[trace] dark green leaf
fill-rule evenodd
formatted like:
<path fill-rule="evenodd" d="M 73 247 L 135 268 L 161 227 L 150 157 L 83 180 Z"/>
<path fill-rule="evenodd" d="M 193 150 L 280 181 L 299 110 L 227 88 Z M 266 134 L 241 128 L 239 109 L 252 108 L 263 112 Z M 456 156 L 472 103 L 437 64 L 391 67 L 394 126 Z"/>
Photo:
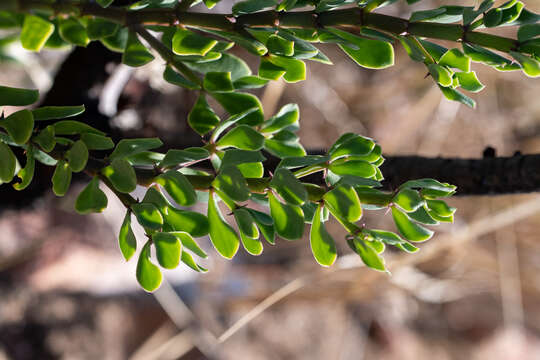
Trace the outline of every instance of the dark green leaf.
<path fill-rule="evenodd" d="M 72 172 L 67 162 L 63 160 L 59 160 L 57 164 L 52 178 L 53 190 L 56 196 L 64 196 L 69 188 L 71 181 L 72 176 Z"/>
<path fill-rule="evenodd" d="M 522 42 L 532 39 L 536 37 L 540 36 L 540 24 L 536 23 L 538 24 L 528 24 L 524 25 L 519 28 L 517 36 L 519 41 Z"/>
<path fill-rule="evenodd" d="M 451 71 L 445 67 L 441 66 L 437 64 L 429 64 L 427 65 L 429 72 L 435 81 L 442 87 L 447 87 L 451 85 L 452 85 L 452 75 L 453 75 Z"/>
<path fill-rule="evenodd" d="M 143 203 L 145 202 L 131 205 L 131 208 L 137 219 L 140 224 L 144 227 L 153 230 L 158 230 L 162 227 L 163 223 L 163 218 L 156 206 L 150 203 Z"/>
<path fill-rule="evenodd" d="M 211 192 L 208 203 L 209 233 L 212 243 L 220 255 L 228 259 L 232 259 L 238 250 L 240 241 L 239 237 L 235 231 L 224 219 L 219 208 L 213 192 Z"/>
<path fill-rule="evenodd" d="M 302 210 L 299 206 L 288 204 L 283 204 L 270 192 L 268 195 L 271 215 L 274 222 L 275 229 L 282 238 L 289 240 L 294 240 L 299 239 L 302 237 L 304 229 L 304 218 Z"/>
<path fill-rule="evenodd" d="M 120 27 L 118 24 L 99 18 L 95 18 L 91 19 L 88 19 L 87 32 L 88 38 L 91 40 L 98 40 L 106 37 L 113 36 L 118 31 Z"/>
<path fill-rule="evenodd" d="M 7 130 L 8 133 L 15 142 L 15 143 L 20 145 L 26 143 L 30 139 L 34 126 L 34 119 L 31 111 L 25 109 L 16 112 L 8 116 L 7 118 L 0 120 L 0 126 Z"/>
<path fill-rule="evenodd" d="M 451 88 L 440 86 L 439 87 L 440 89 L 443 94 L 448 100 L 457 101 L 474 109 L 476 105 L 475 101 L 458 91 Z"/>
<path fill-rule="evenodd" d="M 383 259 L 381 258 L 372 246 L 371 242 L 361 240 L 357 238 L 348 239 L 348 243 L 352 250 L 356 252 L 359 255 L 366 266 L 375 270 L 380 271 L 386 271 Z"/>
<path fill-rule="evenodd" d="M 114 159 L 109 166 L 106 167 L 101 170 L 102 174 L 106 176 L 110 181 L 116 190 L 123 193 L 129 193 L 135 190 L 137 184 L 137 180 L 135 172 L 131 164 L 127 160 L 123 159 Z"/>
<path fill-rule="evenodd" d="M 510 55 L 519 62 L 522 67 L 525 74 L 530 77 L 540 77 L 540 61 L 533 58 L 514 51 L 510 51 Z"/>
<path fill-rule="evenodd" d="M 362 216 L 362 209 L 359 197 L 354 189 L 349 185 L 344 184 L 338 186 L 324 195 L 323 198 L 325 205 L 330 211 L 334 217 L 342 222 L 344 221 L 349 222 L 357 222 Z"/>
<path fill-rule="evenodd" d="M 11 182 L 15 174 L 16 169 L 17 165 L 17 160 L 13 152 L 10 147 L 6 144 L 0 141 L 0 183 L 7 183 Z"/>
<path fill-rule="evenodd" d="M 220 121 L 219 117 L 213 111 L 208 104 L 206 98 L 204 94 L 201 94 L 198 99 L 188 116 L 188 122 L 191 127 L 198 133 L 202 136 L 210 131 L 215 128 Z"/>
<path fill-rule="evenodd" d="M 247 125 L 241 125 L 236 127 L 230 131 L 217 142 L 217 148 L 220 149 L 231 147 L 247 150 L 259 150 L 263 147 L 265 139 L 263 135 L 262 135 L 251 127 Z"/>
<path fill-rule="evenodd" d="M 34 103 L 38 100 L 39 94 L 38 90 L 33 90 L 17 88 L 2 86 L 0 86 L 0 106 L 6 105 L 17 106 L 25 106 L 30 105 Z"/>
<path fill-rule="evenodd" d="M 101 131 L 96 129 L 84 123 L 76 121 L 68 120 L 59 121 L 54 123 L 54 129 L 56 135 L 76 135 L 86 133 L 93 133 L 99 135 L 106 135 Z"/>
<path fill-rule="evenodd" d="M 73 172 L 79 172 L 83 170 L 86 166 L 89 156 L 88 149 L 85 144 L 82 140 L 77 140 L 73 145 L 66 153 L 66 159 L 68 162 L 70 167 Z"/>
<path fill-rule="evenodd" d="M 337 140 L 333 147 L 329 150 L 329 154 L 333 160 L 337 159 L 344 156 L 363 156 L 368 154 L 372 152 L 375 147 L 375 143 L 372 139 L 365 137 L 353 134 L 345 134 Z"/>
<path fill-rule="evenodd" d="M 248 210 L 244 208 L 239 208 L 234 210 L 234 216 L 241 234 L 242 232 L 246 236 L 253 239 L 258 239 L 259 235 L 259 232 L 252 216 Z"/>
<path fill-rule="evenodd" d="M 305 155 L 307 156 L 295 157 L 286 157 L 279 163 L 277 168 L 281 168 L 292 169 L 300 167 L 308 166 L 319 165 L 326 163 L 330 159 L 329 156 L 315 155 Z"/>
<path fill-rule="evenodd" d="M 85 27 L 75 18 L 71 17 L 65 19 L 59 19 L 59 33 L 62 39 L 67 42 L 79 46 L 86 47 L 90 41 Z"/>
<path fill-rule="evenodd" d="M 426 204 L 430 210 L 431 210 L 438 214 L 439 216 L 444 217 L 448 217 L 452 216 L 455 212 L 456 208 L 448 206 L 445 201 L 439 200 L 426 200 Z"/>
<path fill-rule="evenodd" d="M 202 148 L 188 148 L 184 150 L 177 150 L 173 149 L 168 151 L 164 158 L 159 164 L 160 167 L 166 168 L 185 165 L 184 164 L 209 158 L 210 154 L 206 149 Z"/>
<path fill-rule="evenodd" d="M 199 85 L 187 79 L 179 73 L 174 70 L 170 65 L 167 65 L 163 75 L 163 78 L 168 82 L 174 85 L 180 86 L 192 90 L 196 90 L 201 89 Z"/>
<path fill-rule="evenodd" d="M 268 214 L 258 211 L 251 209 L 246 209 L 249 211 L 258 227 L 260 231 L 263 235 L 267 242 L 271 244 L 275 244 L 275 229 L 273 225 L 273 219 Z"/>
<path fill-rule="evenodd" d="M 30 185 L 34 175 L 35 167 L 34 148 L 33 146 L 29 146 L 26 152 L 26 162 L 25 167 L 18 172 L 17 176 L 21 181 L 18 183 L 13 184 L 14 189 L 19 191 L 24 189 Z M 1 184 L 1 178 L 0 181 Z"/>
<path fill-rule="evenodd" d="M 122 59 L 122 62 L 127 65 L 133 67 L 139 67 L 145 65 L 154 60 L 154 57 L 148 49 L 142 44 L 138 38 L 137 33 L 130 31 L 127 40 L 125 48 Z"/>
<path fill-rule="evenodd" d="M 233 85 L 235 89 L 252 89 L 259 88 L 265 86 L 268 82 L 268 80 L 260 78 L 260 77 L 252 75 L 248 75 L 240 78 L 234 81 Z"/>
<path fill-rule="evenodd" d="M 81 139 L 87 146 L 88 150 L 108 150 L 114 148 L 114 144 L 111 138 L 95 134 L 89 133 L 85 133 L 81 135 Z"/>
<path fill-rule="evenodd" d="M 272 179 L 269 185 L 273 189 L 288 203 L 294 205 L 301 205 L 307 200 L 308 196 L 306 188 L 303 185 L 291 172 L 291 171 L 285 168 L 279 168 L 274 174 Z"/>
<path fill-rule="evenodd" d="M 157 148 L 164 144 L 157 138 L 141 138 L 139 139 L 123 139 L 119 141 L 115 149 L 109 157 L 109 159 L 125 158 L 145 151 Z"/>
<path fill-rule="evenodd" d="M 266 45 L 270 53 L 283 56 L 292 56 L 294 53 L 294 42 L 286 39 L 276 34 L 271 34 L 267 40 Z"/>
<path fill-rule="evenodd" d="M 99 187 L 99 181 L 98 177 L 93 177 L 89 184 L 84 188 L 78 196 L 75 203 L 75 210 L 81 214 L 85 214 L 95 212 L 102 212 L 107 206 L 108 200 L 105 194 Z"/>
<path fill-rule="evenodd" d="M 331 163 L 329 167 L 329 170 L 336 174 L 341 176 L 348 175 L 369 178 L 376 174 L 376 168 L 368 162 L 361 160 L 352 160 L 348 161 L 338 160 Z"/>
<path fill-rule="evenodd" d="M 214 93 L 213 96 L 231 116 L 242 113 L 253 108 L 257 108 L 258 110 L 251 113 L 242 120 L 241 123 L 253 126 L 261 124 L 264 120 L 264 116 L 261 103 L 258 98 L 251 94 L 232 92 L 225 92 L 223 93 Z"/>
<path fill-rule="evenodd" d="M 273 7 L 277 4 L 277 0 L 246 0 L 237 3 L 233 5 L 232 11 L 234 15 L 249 14 L 266 8 Z"/>
<path fill-rule="evenodd" d="M 438 63 L 439 65 L 459 69 L 465 72 L 470 72 L 470 65 L 471 59 L 467 56 L 457 49 L 450 49 L 441 57 Z"/>
<path fill-rule="evenodd" d="M 229 197 L 234 201 L 239 202 L 247 201 L 249 199 L 250 193 L 249 189 L 245 180 L 241 173 L 236 166 L 222 166 L 218 175 L 212 183 L 212 186 Z"/>
<path fill-rule="evenodd" d="M 205 90 L 213 92 L 229 91 L 233 91 L 234 87 L 231 78 L 231 72 L 207 72 L 205 75 L 203 85 Z"/>
<path fill-rule="evenodd" d="M 156 182 L 164 187 L 168 193 L 176 203 L 182 206 L 191 206 L 196 203 L 197 197 L 194 189 L 191 183 L 188 181 L 186 177 L 179 172 L 175 170 L 170 170 L 160 175 L 155 179 Z"/>
<path fill-rule="evenodd" d="M 58 119 L 62 119 L 79 115 L 85 111 L 84 104 L 79 106 L 50 106 L 42 107 L 32 110 L 32 112 L 35 121 L 48 120 Z"/>
<path fill-rule="evenodd" d="M 267 159 L 262 155 L 260 151 L 252 151 L 236 149 L 230 149 L 226 151 L 224 156 L 222 160 L 222 167 L 231 166 L 235 166 L 241 164 L 248 163 L 261 162 Z"/>
<path fill-rule="evenodd" d="M 420 223 L 428 225 L 438 225 L 440 222 L 436 220 L 432 217 L 430 215 L 426 210 L 424 206 L 420 206 L 417 210 L 413 212 L 409 212 L 407 215 L 412 219 Z"/>

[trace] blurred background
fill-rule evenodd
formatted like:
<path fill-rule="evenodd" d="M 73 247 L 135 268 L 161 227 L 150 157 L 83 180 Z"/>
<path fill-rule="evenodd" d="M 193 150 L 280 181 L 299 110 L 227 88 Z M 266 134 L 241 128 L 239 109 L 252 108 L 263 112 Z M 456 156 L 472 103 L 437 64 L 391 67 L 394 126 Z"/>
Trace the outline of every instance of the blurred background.
<path fill-rule="evenodd" d="M 146 294 L 135 281 L 135 260 L 125 263 L 117 247 L 117 235 L 126 209 L 111 195 L 105 213 L 81 216 L 73 210 L 74 199 L 85 184 L 85 176 L 76 177 L 66 197 L 55 198 L 50 188 L 51 169 L 39 168 L 31 189 L 18 194 L 4 187 L 0 192 L 0 359 L 401 359 L 540 359 L 540 195 L 536 194 L 460 197 L 449 200 L 457 209 L 454 225 L 439 225 L 436 235 L 415 254 L 385 253 L 390 275 L 364 269 L 346 246 L 340 227 L 332 223 L 329 230 L 338 241 L 340 259 L 331 269 L 320 268 L 311 255 L 307 237 L 294 243 L 278 239 L 275 246 L 266 245 L 263 255 L 253 258 L 241 249 L 233 261 L 222 260 L 206 238 L 200 241 L 211 257 L 201 263 L 211 271 L 200 276 L 184 266 L 165 272 L 166 281 L 155 294 Z M 301 140 L 307 149 L 327 149 L 342 133 L 352 131 L 377 139 L 386 155 L 416 154 L 429 157 L 480 158 L 486 146 L 494 147 L 498 156 L 540 153 L 540 82 L 517 72 L 497 72 L 478 64 L 472 65 L 487 89 L 471 96 L 479 103 L 476 110 L 445 100 L 421 64 L 412 62 L 401 48 L 396 45 L 396 67 L 377 71 L 360 68 L 334 46 L 320 46 L 335 66 L 308 62 L 308 80 L 297 84 L 274 82 L 257 92 L 269 117 L 286 103 L 298 103 L 301 110 Z M 27 53 L 13 43 L 3 52 L 10 55 L 0 63 L 1 85 L 40 88 L 43 105 L 87 105 L 83 120 L 110 133 L 114 138 L 159 136 L 168 147 L 181 148 L 196 144 L 199 138 L 185 123 L 196 94 L 166 84 L 162 79 L 163 63 L 160 59 L 136 71 L 120 64 L 120 57 L 93 43 L 85 49 Z M 411 7 L 399 2 L 381 11 L 407 17 L 412 10 L 435 8 L 439 2 L 423 1 Z M 393 229 L 391 216 L 372 211 L 364 218 L 369 227 Z M 256 71 L 258 60 L 236 47 L 234 51 Z M 540 1 L 524 0 L 529 10 L 540 12 Z M 232 3 L 222 0 L 215 11 L 228 12 Z M 503 34 L 514 37 L 516 29 L 504 29 Z"/>

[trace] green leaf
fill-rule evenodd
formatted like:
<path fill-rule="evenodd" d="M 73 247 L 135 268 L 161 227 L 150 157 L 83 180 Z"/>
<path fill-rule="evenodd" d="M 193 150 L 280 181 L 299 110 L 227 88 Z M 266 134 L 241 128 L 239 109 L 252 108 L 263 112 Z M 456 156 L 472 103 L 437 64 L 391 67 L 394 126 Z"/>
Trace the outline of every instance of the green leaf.
<path fill-rule="evenodd" d="M 271 62 L 264 56 L 261 60 L 258 71 L 258 75 L 262 78 L 268 80 L 274 80 L 274 81 L 279 79 L 286 73 L 286 69 L 282 67 L 276 65 Z"/>
<path fill-rule="evenodd" d="M 99 18 L 94 18 L 92 19 L 88 19 L 87 29 L 87 35 L 90 40 L 97 40 L 102 39 L 106 37 L 113 36 L 119 30 L 120 26 L 116 23 Z"/>
<path fill-rule="evenodd" d="M 179 264 L 182 250 L 182 245 L 176 236 L 173 234 L 165 232 L 158 232 L 152 235 L 152 239 L 156 250 L 156 257 L 160 265 L 164 268 L 168 269 L 172 269 L 176 268 Z"/>
<path fill-rule="evenodd" d="M 174 85 L 180 86 L 192 90 L 196 90 L 201 89 L 199 85 L 187 79 L 179 73 L 174 70 L 170 65 L 167 65 L 163 75 L 164 80 Z"/>
<path fill-rule="evenodd" d="M 213 192 L 210 192 L 208 204 L 209 233 L 212 243 L 220 255 L 228 259 L 232 259 L 238 250 L 240 241 L 239 237 L 232 227 L 227 223 L 223 217 L 219 208 Z"/>
<path fill-rule="evenodd" d="M 6 144 L 0 141 L 0 183 L 7 183 L 11 182 L 15 174 L 16 169 L 17 165 L 17 160 L 15 156 L 10 147 Z"/>
<path fill-rule="evenodd" d="M 224 158 L 223 156 L 221 167 L 231 166 L 235 166 L 240 164 L 249 163 L 262 162 L 267 159 L 262 155 L 260 151 L 252 151 L 236 149 L 230 149 L 225 152 Z"/>
<path fill-rule="evenodd" d="M 190 69 L 198 72 L 204 74 L 211 72 L 231 72 L 231 81 L 235 81 L 240 78 L 251 75 L 251 71 L 248 65 L 241 59 L 236 56 L 227 53 L 223 53 L 220 58 L 214 61 L 205 62 L 201 63 L 185 63 Z"/>
<path fill-rule="evenodd" d="M 97 3 L 101 6 L 105 8 L 111 5 L 114 1 L 115 0 L 96 0 Z"/>
<path fill-rule="evenodd" d="M 428 225 L 438 225 L 439 221 L 435 220 L 426 210 L 424 206 L 420 206 L 417 210 L 413 212 L 409 212 L 407 215 L 412 219 L 417 222 Z"/>
<path fill-rule="evenodd" d="M 286 39 L 276 34 L 271 34 L 267 40 L 266 46 L 270 53 L 282 56 L 292 56 L 294 53 L 294 42 Z"/>
<path fill-rule="evenodd" d="M 361 160 L 351 160 L 347 161 L 341 160 L 330 163 L 329 170 L 336 174 L 341 176 L 346 175 L 359 176 L 357 177 L 370 178 L 376 174 L 376 168 L 368 162 Z"/>
<path fill-rule="evenodd" d="M 329 154 L 332 160 L 335 160 L 341 157 L 346 156 L 363 156 L 368 154 L 372 152 L 375 147 L 375 143 L 372 139 L 354 134 L 345 134 L 337 140 L 333 147 L 329 150 Z"/>
<path fill-rule="evenodd" d="M 140 285 L 148 292 L 152 292 L 158 289 L 161 284 L 162 280 L 162 276 L 161 272 L 157 266 L 153 264 L 150 260 L 150 242 L 147 242 L 144 246 L 139 256 L 136 271 L 136 277 Z"/>
<path fill-rule="evenodd" d="M 405 243 L 407 242 L 404 240 L 398 235 L 392 232 L 387 231 L 383 230 L 369 229 L 371 230 L 364 230 L 372 237 L 377 241 L 382 242 L 389 245 L 395 245 Z"/>
<path fill-rule="evenodd" d="M 209 72 L 205 74 L 203 85 L 205 90 L 210 91 L 233 91 L 234 87 L 231 78 L 231 72 Z"/>
<path fill-rule="evenodd" d="M 171 205 L 168 201 L 163 195 L 158 186 L 152 186 L 148 188 L 142 201 L 144 203 L 150 203 L 156 206 L 162 215 L 163 217 L 168 213 L 169 207 Z"/>
<path fill-rule="evenodd" d="M 323 197 L 325 205 L 332 214 L 337 219 L 341 222 L 345 221 L 353 223 L 359 220 L 362 216 L 362 207 L 358 195 L 352 186 L 344 184 L 343 185 L 339 185 L 332 190 L 326 193 Z"/>
<path fill-rule="evenodd" d="M 258 110 L 251 113 L 242 120 L 241 123 L 253 126 L 261 124 L 264 120 L 264 116 L 261 103 L 258 98 L 251 94 L 246 93 L 228 92 L 222 93 L 213 93 L 213 96 L 231 116 L 242 113 L 253 108 L 257 108 Z"/>
<path fill-rule="evenodd" d="M 237 3 L 233 5 L 232 11 L 234 15 L 249 14 L 266 8 L 273 7 L 277 4 L 277 0 L 246 0 Z"/>
<path fill-rule="evenodd" d="M 16 112 L 8 116 L 7 118 L 0 120 L 0 126 L 4 128 L 15 142 L 15 143 L 20 145 L 26 143 L 30 139 L 34 126 L 34 119 L 31 111 L 25 109 Z"/>
<path fill-rule="evenodd" d="M 209 231 L 209 223 L 207 217 L 202 214 L 196 212 L 178 209 L 170 207 L 164 215 L 165 221 L 166 224 L 170 225 L 173 230 L 186 232 L 195 237 L 201 237 L 207 235 Z"/>
<path fill-rule="evenodd" d="M 452 85 L 452 72 L 445 67 L 441 66 L 437 64 L 429 64 L 427 65 L 429 72 L 435 81 L 443 87 L 447 87 L 451 85 Z"/>
<path fill-rule="evenodd" d="M 34 103 L 38 100 L 39 96 L 38 90 L 33 90 L 17 88 L 2 86 L 0 86 L 0 106 L 8 105 L 13 106 L 25 106 L 30 105 Z"/>
<path fill-rule="evenodd" d="M 383 259 L 381 258 L 372 246 L 371 242 L 361 240 L 357 238 L 349 239 L 347 241 L 352 250 L 356 252 L 359 255 L 366 266 L 375 270 L 385 272 L 386 270 Z"/>
<path fill-rule="evenodd" d="M 172 40 L 172 49 L 175 54 L 180 55 L 199 55 L 203 56 L 207 54 L 217 43 L 217 41 L 208 37 L 203 36 L 188 30 L 178 28 L 175 33 Z"/>
<path fill-rule="evenodd" d="M 328 28 L 327 30 L 353 44 L 357 49 L 350 46 L 339 44 L 339 47 L 359 65 L 366 68 L 377 69 L 383 69 L 394 65 L 394 54 L 392 45 L 384 41 L 361 38 L 347 32 L 333 28 Z"/>
<path fill-rule="evenodd" d="M 202 258 L 207 258 L 208 256 L 204 250 L 202 250 L 202 249 L 192 237 L 189 233 L 177 231 L 178 232 L 171 232 L 181 243 L 183 247 L 184 248 L 189 250 L 196 254 L 198 256 Z"/>
<path fill-rule="evenodd" d="M 52 178 L 53 190 L 56 196 L 64 196 L 69 188 L 71 181 L 72 176 L 72 172 L 67 162 L 63 160 L 59 160 L 57 164 Z"/>
<path fill-rule="evenodd" d="M 400 189 L 411 188 L 428 189 L 440 191 L 444 193 L 452 193 L 456 191 L 456 186 L 446 183 L 442 183 L 436 180 L 432 179 L 420 179 L 408 181 L 404 183 L 400 186 Z"/>
<path fill-rule="evenodd" d="M 164 144 L 157 138 L 141 138 L 139 139 L 123 139 L 119 141 L 115 149 L 109 157 L 111 160 L 119 158 L 126 158 L 145 151 L 157 148 Z"/>
<path fill-rule="evenodd" d="M 137 180 L 135 172 L 131 164 L 127 160 L 123 159 L 114 159 L 109 166 L 106 167 L 101 170 L 102 174 L 106 176 L 110 181 L 116 190 L 122 193 L 129 193 L 135 190 L 137 184 Z"/>
<path fill-rule="evenodd" d="M 106 135 L 101 131 L 96 129 L 84 123 L 76 121 L 68 120 L 64 120 L 62 121 L 58 121 L 53 124 L 56 135 L 76 135 L 86 133 L 93 133 L 99 135 Z"/>
<path fill-rule="evenodd" d="M 511 61 L 495 53 L 476 45 L 464 43 L 462 45 L 465 54 L 470 57 L 472 61 L 483 63 L 491 66 L 502 65 L 511 63 Z"/>
<path fill-rule="evenodd" d="M 419 208 L 424 205 L 424 200 L 420 196 L 417 191 L 410 189 L 402 189 L 396 194 L 392 200 L 393 203 L 397 205 L 402 209 L 407 212 L 411 212 L 415 211 Z"/>
<path fill-rule="evenodd" d="M 114 144 L 111 138 L 95 134 L 89 133 L 85 133 L 81 135 L 81 139 L 85 144 L 88 150 L 108 150 L 114 148 Z"/>
<path fill-rule="evenodd" d="M 264 168 L 262 163 L 261 162 L 258 162 L 254 163 L 245 163 L 237 165 L 237 167 L 240 171 L 243 177 L 246 178 L 262 178 L 264 174 Z"/>
<path fill-rule="evenodd" d="M 465 72 L 470 72 L 470 66 L 471 58 L 463 54 L 460 50 L 456 49 L 449 49 L 440 59 L 438 64 L 442 66 L 446 66 L 464 71 Z"/>
<path fill-rule="evenodd" d="M 281 68 L 285 70 L 285 73 L 283 74 L 283 78 L 286 82 L 293 83 L 301 81 L 306 79 L 306 67 L 304 62 L 300 60 L 292 58 L 288 58 L 269 54 L 266 59 L 271 63 L 278 68 Z"/>
<path fill-rule="evenodd" d="M 247 150 L 259 150 L 263 147 L 265 139 L 263 135 L 262 135 L 251 127 L 247 125 L 241 125 L 236 127 L 230 131 L 217 142 L 217 148 L 220 149 L 231 147 Z"/>
<path fill-rule="evenodd" d="M 322 221 L 322 206 L 319 204 L 315 213 L 311 227 L 310 236 L 310 243 L 312 252 L 317 262 L 323 266 L 331 266 L 335 261 L 337 257 L 337 252 L 334 240 L 327 231 Z"/>
<path fill-rule="evenodd" d="M 435 220 L 440 222 L 453 223 L 454 218 L 453 215 L 446 217 L 440 216 L 439 214 L 432 210 L 428 210 L 428 215 Z"/>
<path fill-rule="evenodd" d="M 249 199 L 250 193 L 249 189 L 245 180 L 241 173 L 236 166 L 222 166 L 219 173 L 212 183 L 212 187 L 222 192 L 229 197 L 234 201 L 239 202 L 247 201 Z"/>
<path fill-rule="evenodd" d="M 474 100 L 470 98 L 458 91 L 448 87 L 439 86 L 440 89 L 443 94 L 448 100 L 457 101 L 472 108 L 475 108 L 476 104 Z"/>
<path fill-rule="evenodd" d="M 137 219 L 140 224 L 144 227 L 153 230 L 158 230 L 162 228 L 163 222 L 163 218 L 158 209 L 154 204 L 144 202 L 131 205 L 131 208 Z"/>
<path fill-rule="evenodd" d="M 201 93 L 199 96 L 197 101 L 188 116 L 188 122 L 191 127 L 198 133 L 202 136 L 210 131 L 215 128 L 220 121 L 219 117 L 218 117 L 210 107 L 207 102 L 205 95 Z"/>
<path fill-rule="evenodd" d="M 21 43 L 24 49 L 31 51 L 40 51 L 54 31 L 54 25 L 48 21 L 45 20 L 40 17 L 33 15 L 26 15 L 23 26 L 20 36 Z"/>
<path fill-rule="evenodd" d="M 72 17 L 65 19 L 59 19 L 59 33 L 62 39 L 69 43 L 79 46 L 86 47 L 90 41 L 85 27 L 76 19 Z"/>
<path fill-rule="evenodd" d="M 273 189 L 288 203 L 294 205 L 301 205 L 307 200 L 308 196 L 307 191 L 303 184 L 291 173 L 291 171 L 285 168 L 279 168 L 274 174 L 272 179 L 269 185 Z"/>
<path fill-rule="evenodd" d="M 445 201 L 439 200 L 426 200 L 426 204 L 430 210 L 434 211 L 436 214 L 442 217 L 448 217 L 452 216 L 455 212 L 456 208 L 448 206 Z"/>
<path fill-rule="evenodd" d="M 202 148 L 188 148 L 184 150 L 179 150 L 173 149 L 169 150 L 163 159 L 159 164 L 159 167 L 166 168 L 179 166 L 183 166 L 188 163 L 201 160 L 206 159 L 210 157 L 210 153 L 206 149 Z"/>
<path fill-rule="evenodd" d="M 306 152 L 302 145 L 297 142 L 281 141 L 276 140 L 272 139 L 265 139 L 265 145 L 264 149 L 273 155 L 281 158 L 297 156 L 302 156 L 306 155 Z"/>
<path fill-rule="evenodd" d="M 519 29 L 517 35 L 519 41 L 522 42 L 532 39 L 536 37 L 540 36 L 540 23 L 535 23 L 537 24 L 530 24 L 522 25 Z"/>
<path fill-rule="evenodd" d="M 304 229 L 304 216 L 301 207 L 294 205 L 281 203 L 271 192 L 268 194 L 271 216 L 274 221 L 275 231 L 283 238 L 289 240 L 294 240 L 299 239 L 302 237 Z"/>
<path fill-rule="evenodd" d="M 523 68 L 523 72 L 530 77 L 540 77 L 540 61 L 533 58 L 514 51 L 510 51 L 510 55 L 516 59 L 520 64 Z"/>
<path fill-rule="evenodd" d="M 49 120 L 58 119 L 62 119 L 79 115 L 85 111 L 84 104 L 79 106 L 50 106 L 42 107 L 32 110 L 32 113 L 35 121 Z"/>
<path fill-rule="evenodd" d="M 234 210 L 234 216 L 241 234 L 242 232 L 246 236 L 253 239 L 257 239 L 259 236 L 259 232 L 256 225 L 255 226 L 255 221 L 250 213 L 247 209 L 243 208 L 239 208 Z"/>
<path fill-rule="evenodd" d="M 454 74 L 457 78 L 461 87 L 465 90 L 472 92 L 478 92 L 482 90 L 485 86 L 479 81 L 474 71 L 470 72 L 458 72 Z"/>
<path fill-rule="evenodd" d="M 315 155 L 307 155 L 302 157 L 287 157 L 281 160 L 277 167 L 278 168 L 294 169 L 295 168 L 307 166 L 320 165 L 326 163 L 330 159 L 329 156 Z"/>
<path fill-rule="evenodd" d="M 240 236 L 242 244 L 245 250 L 250 254 L 256 256 L 262 254 L 263 250 L 263 246 L 261 241 L 257 238 L 252 238 L 248 237 L 245 233 L 241 232 L 240 231 Z"/>
<path fill-rule="evenodd" d="M 154 57 L 148 49 L 142 44 L 138 38 L 137 34 L 135 32 L 129 31 L 125 48 L 122 58 L 122 63 L 132 67 L 139 67 L 145 65 L 154 60 Z"/>
<path fill-rule="evenodd" d="M 233 85 L 235 89 L 254 89 L 259 88 L 265 86 L 268 82 L 268 80 L 260 78 L 260 77 L 252 75 L 248 75 L 240 78 L 234 81 Z"/>
<path fill-rule="evenodd" d="M 216 142 L 223 132 L 233 125 L 241 121 L 253 113 L 253 112 L 258 111 L 258 107 L 254 107 L 247 110 L 238 114 L 234 115 L 230 117 L 226 120 L 221 122 L 214 130 L 210 138 L 210 142 Z"/>
<path fill-rule="evenodd" d="M 269 119 L 264 122 L 261 127 L 261 133 L 275 133 L 291 126 L 298 127 L 299 115 L 299 109 L 297 104 L 287 104 L 280 109 L 278 113 Z"/>
<path fill-rule="evenodd" d="M 485 26 L 488 27 L 495 27 L 499 25 L 502 21 L 503 12 L 500 8 L 496 8 L 488 11 L 488 12 L 484 14 L 483 21 Z"/>
<path fill-rule="evenodd" d="M 13 188 L 18 191 L 23 190 L 30 185 L 34 175 L 35 167 L 34 148 L 33 146 L 29 146 L 26 152 L 26 162 L 25 167 L 18 172 L 17 176 L 21 181 L 18 183 L 13 184 Z M 0 182 L 1 184 L 1 177 Z"/>
<path fill-rule="evenodd" d="M 78 196 L 75 203 L 75 210 L 80 214 L 86 214 L 94 212 L 102 212 L 107 206 L 108 200 L 105 194 L 99 187 L 99 181 L 98 177 L 93 177 L 89 184 L 84 188 Z"/>
<path fill-rule="evenodd" d="M 170 170 L 160 175 L 155 179 L 156 182 L 164 187 L 168 193 L 176 203 L 182 206 L 191 206 L 195 204 L 197 199 L 197 196 L 193 187 L 186 177 L 179 172 L 175 170 Z"/>
<path fill-rule="evenodd" d="M 119 238 L 118 236 L 119 242 L 119 247 L 125 260 L 129 261 L 134 254 L 136 250 L 137 245 L 135 236 L 131 228 L 131 211 L 127 211 L 120 229 Z"/>
<path fill-rule="evenodd" d="M 181 256 L 181 261 L 189 267 L 195 271 L 200 272 L 207 272 L 207 269 L 197 264 L 194 260 L 192 255 L 185 251 L 182 251 Z"/>
<path fill-rule="evenodd" d="M 273 245 L 275 244 L 275 229 L 273 225 L 273 219 L 268 214 L 255 210 L 247 208 L 248 212 L 249 211 L 263 236 L 267 241 L 269 243 Z"/>
<path fill-rule="evenodd" d="M 429 239 L 433 236 L 433 231 L 425 228 L 411 221 L 409 217 L 404 213 L 399 210 L 395 207 L 392 207 L 392 215 L 395 223 L 398 229 L 402 236 L 409 240 L 414 242 L 418 242 L 425 241 Z"/>
<path fill-rule="evenodd" d="M 85 169 L 89 156 L 88 149 L 85 144 L 82 140 L 77 140 L 73 145 L 66 153 L 66 159 L 70 167 L 73 172 L 79 172 Z"/>

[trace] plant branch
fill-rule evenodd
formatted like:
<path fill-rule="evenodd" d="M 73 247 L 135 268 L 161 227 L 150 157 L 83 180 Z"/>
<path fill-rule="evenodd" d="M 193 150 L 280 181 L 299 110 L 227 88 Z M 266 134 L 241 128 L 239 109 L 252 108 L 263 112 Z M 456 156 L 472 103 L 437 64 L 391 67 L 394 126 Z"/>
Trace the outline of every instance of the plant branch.
<path fill-rule="evenodd" d="M 65 1 L 53 4 L 43 0 L 18 0 L 18 11 L 47 10 L 57 13 L 76 13 L 108 19 L 123 25 L 176 24 L 201 28 L 228 31 L 232 31 L 240 27 L 248 28 L 269 27 L 314 29 L 322 27 L 344 26 L 357 28 L 363 26 L 391 33 L 397 35 L 412 35 L 422 37 L 459 42 L 465 42 L 507 53 L 518 50 L 532 54 L 534 50 L 520 44 L 518 40 L 471 30 L 467 27 L 460 24 L 449 24 L 433 22 L 411 22 L 406 19 L 383 14 L 369 12 L 359 8 L 348 8 L 316 13 L 312 11 L 279 12 L 271 10 L 237 16 L 229 14 L 221 14 L 190 12 L 175 8 L 143 9 L 132 11 L 117 7 L 110 7 L 105 9 L 94 3 L 80 3 Z"/>

